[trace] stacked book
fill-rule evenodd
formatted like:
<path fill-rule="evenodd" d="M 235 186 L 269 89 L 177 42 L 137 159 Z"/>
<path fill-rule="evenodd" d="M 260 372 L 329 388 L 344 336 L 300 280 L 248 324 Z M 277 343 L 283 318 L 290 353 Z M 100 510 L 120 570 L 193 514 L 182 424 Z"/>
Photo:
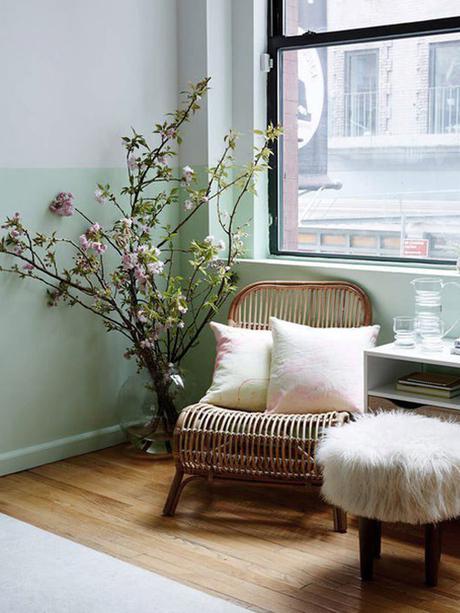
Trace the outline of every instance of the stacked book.
<path fill-rule="evenodd" d="M 460 376 L 447 374 L 414 372 L 398 379 L 396 386 L 397 390 L 405 392 L 448 399 L 453 398 L 460 394 Z"/>

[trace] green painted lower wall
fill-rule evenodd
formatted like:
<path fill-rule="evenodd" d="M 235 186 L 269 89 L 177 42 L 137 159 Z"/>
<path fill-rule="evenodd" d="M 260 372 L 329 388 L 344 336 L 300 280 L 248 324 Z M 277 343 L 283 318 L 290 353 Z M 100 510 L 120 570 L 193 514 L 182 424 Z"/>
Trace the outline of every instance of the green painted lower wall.
<path fill-rule="evenodd" d="M 0 299 L 1 303 L 0 340 L 2 355 L 0 374 L 0 473 L 11 472 L 118 442 L 122 437 L 117 425 L 116 402 L 119 388 L 134 367 L 122 357 L 126 344 L 116 333 L 107 334 L 102 325 L 93 315 L 76 306 L 72 308 L 64 306 L 53 308 L 46 306 L 44 288 L 33 280 L 22 280 L 0 273 Z M 4 169 L 0 170 L 1 219 L 19 210 L 30 229 L 50 232 L 53 228 L 61 235 L 78 237 L 88 224 L 78 218 L 57 218 L 47 211 L 48 202 L 60 191 L 74 192 L 76 205 L 92 218 L 101 222 L 112 218 L 112 210 L 96 203 L 93 195 L 97 182 L 110 183 L 116 190 L 125 183 L 125 169 Z"/>

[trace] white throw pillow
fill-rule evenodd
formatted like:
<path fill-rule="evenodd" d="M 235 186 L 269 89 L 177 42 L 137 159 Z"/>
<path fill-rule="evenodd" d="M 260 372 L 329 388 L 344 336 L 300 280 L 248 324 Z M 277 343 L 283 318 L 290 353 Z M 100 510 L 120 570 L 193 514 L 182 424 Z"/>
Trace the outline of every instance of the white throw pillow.
<path fill-rule="evenodd" d="M 380 326 L 376 325 L 354 328 L 315 328 L 270 318 L 273 337 L 272 361 L 267 403 L 267 413 L 317 413 L 331 410 L 360 412 L 364 411 L 364 350 L 375 345 Z"/>
<path fill-rule="evenodd" d="M 229 326 L 212 322 L 210 324 L 215 335 L 216 341 L 216 359 L 212 385 L 200 401 L 228 408 L 255 411 L 264 411 L 266 407 L 267 393 L 269 379 L 272 341 L 272 335 L 270 331 L 258 331 Z"/>

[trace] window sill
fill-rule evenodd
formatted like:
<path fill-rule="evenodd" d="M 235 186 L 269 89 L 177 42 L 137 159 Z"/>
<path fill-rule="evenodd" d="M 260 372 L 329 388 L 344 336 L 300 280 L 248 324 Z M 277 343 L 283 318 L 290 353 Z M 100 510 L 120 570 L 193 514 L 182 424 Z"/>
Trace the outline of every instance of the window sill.
<path fill-rule="evenodd" d="M 414 263 L 408 264 L 366 262 L 355 260 L 341 260 L 338 258 L 333 260 L 317 258 L 294 258 L 286 256 L 273 256 L 262 259 L 250 259 L 242 258 L 237 261 L 243 264 L 265 265 L 270 267 L 279 266 L 284 266 L 304 268 L 313 268 L 320 269 L 358 271 L 392 274 L 405 274 L 421 276 L 431 276 L 452 277 L 459 278 L 460 274 L 454 266 L 438 265 L 431 265 L 422 264 L 418 265 Z"/>

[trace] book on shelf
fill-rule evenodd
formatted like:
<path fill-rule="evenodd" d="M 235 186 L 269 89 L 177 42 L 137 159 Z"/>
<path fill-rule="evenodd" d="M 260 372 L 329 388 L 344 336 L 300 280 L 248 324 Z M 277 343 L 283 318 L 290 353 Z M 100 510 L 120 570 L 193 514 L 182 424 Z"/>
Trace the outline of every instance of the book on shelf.
<path fill-rule="evenodd" d="M 401 391 L 418 394 L 444 398 L 452 398 L 460 394 L 460 377 L 454 374 L 415 372 L 400 378 L 397 382 L 396 388 Z"/>
<path fill-rule="evenodd" d="M 422 395 L 440 398 L 450 399 L 460 395 L 460 388 L 452 390 L 446 389 L 433 388 L 426 386 L 407 385 L 397 382 L 396 386 L 396 390 L 417 395 Z"/>

